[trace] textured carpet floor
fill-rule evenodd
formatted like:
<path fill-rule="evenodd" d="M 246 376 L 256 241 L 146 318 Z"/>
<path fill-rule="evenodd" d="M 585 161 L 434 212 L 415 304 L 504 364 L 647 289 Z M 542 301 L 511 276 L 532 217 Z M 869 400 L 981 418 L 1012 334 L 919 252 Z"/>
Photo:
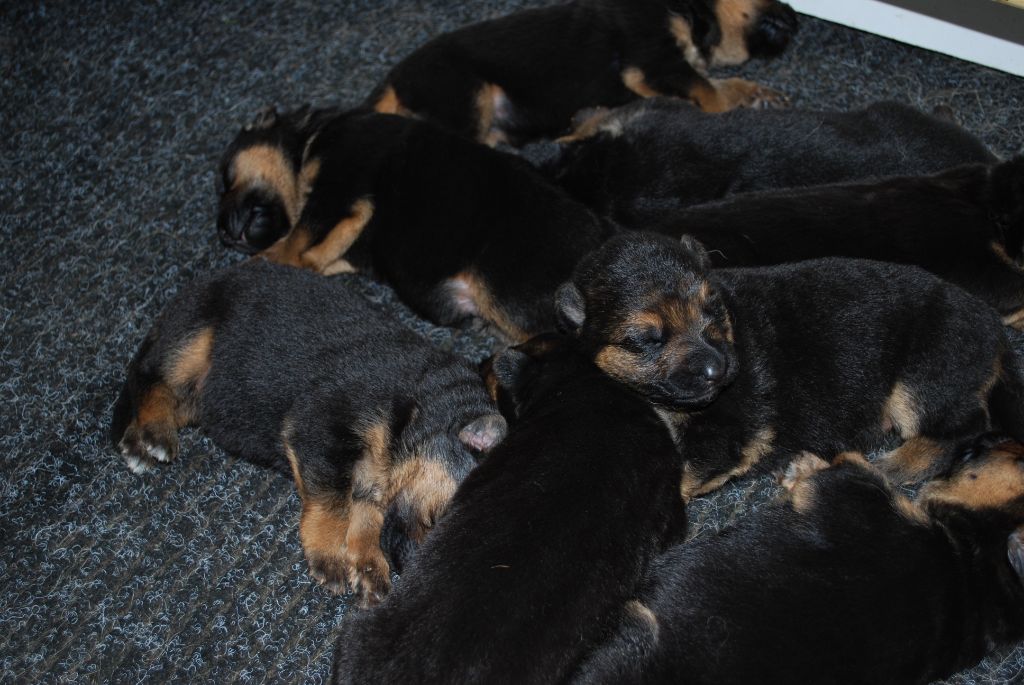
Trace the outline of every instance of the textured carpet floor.
<path fill-rule="evenodd" d="M 0 5 L 0 231 L 0 456 L 0 538 L 0 682 L 324 682 L 335 634 L 349 603 L 310 585 L 297 536 L 298 500 L 287 480 L 226 457 L 196 431 L 185 432 L 181 461 L 143 479 L 130 474 L 106 444 L 108 414 L 129 357 L 151 322 L 176 289 L 199 273 L 237 260 L 214 240 L 214 169 L 220 153 L 237 128 L 264 104 L 356 103 L 396 60 L 430 36 L 477 19 L 540 3 L 511 0 L 354 0 L 347 2 L 32 2 L 8 0 Z M 1024 149 L 1024 80 L 806 18 L 795 46 L 778 62 L 745 68 L 743 73 L 789 93 L 798 106 L 847 108 L 890 97 L 923 107 L 950 104 L 966 125 L 1003 156 Z M 756 507 L 774 489 L 768 478 L 733 486 L 692 507 L 696 531 L 711 531 Z M 384 288 L 366 281 L 366 296 L 385 302 L 410 325 L 471 357 L 483 354 L 484 341 L 417 322 Z M 1003 651 L 951 683 L 997 683 L 1023 678 L 1024 648 Z"/>

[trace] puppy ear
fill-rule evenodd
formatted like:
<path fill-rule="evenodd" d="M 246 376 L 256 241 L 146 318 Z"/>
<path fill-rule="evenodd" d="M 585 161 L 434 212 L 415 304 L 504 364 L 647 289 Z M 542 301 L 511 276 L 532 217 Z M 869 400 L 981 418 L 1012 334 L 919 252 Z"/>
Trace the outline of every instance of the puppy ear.
<path fill-rule="evenodd" d="M 558 326 L 559 330 L 565 333 L 574 333 L 580 329 L 585 321 L 586 316 L 584 299 L 582 294 L 575 284 L 570 281 L 560 286 L 555 295 L 555 304 Z"/>
<path fill-rule="evenodd" d="M 683 235 L 680 240 L 681 246 L 697 261 L 700 268 L 706 270 L 711 269 L 711 262 L 706 250 L 701 243 L 690 235 Z"/>
<path fill-rule="evenodd" d="M 506 420 L 500 414 L 488 414 L 479 417 L 462 428 L 458 435 L 459 439 L 466 447 L 475 452 L 487 454 L 507 436 L 508 428 Z"/>
<path fill-rule="evenodd" d="M 1024 581 L 1024 527 L 1018 529 L 1008 537 L 1007 546 L 1007 553 L 1008 559 L 1012 567 L 1019 577 Z"/>
<path fill-rule="evenodd" d="M 276 124 L 280 117 L 275 106 L 268 106 L 260 111 L 248 126 L 246 126 L 246 130 L 253 130 L 270 128 Z"/>

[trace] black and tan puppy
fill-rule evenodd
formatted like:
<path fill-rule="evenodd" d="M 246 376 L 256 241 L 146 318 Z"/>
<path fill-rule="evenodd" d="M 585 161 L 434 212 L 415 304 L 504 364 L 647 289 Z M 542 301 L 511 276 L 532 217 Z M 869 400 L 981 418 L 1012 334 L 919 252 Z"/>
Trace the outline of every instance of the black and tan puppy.
<path fill-rule="evenodd" d="M 588 649 L 611 634 L 620 605 L 635 595 L 635 586 L 652 557 L 685 532 L 685 513 L 674 483 L 680 475 L 680 463 L 668 429 L 646 401 L 606 377 L 587 360 L 565 349 L 556 339 L 542 337 L 507 352 L 494 362 L 494 373 L 517 416 L 508 437 L 460 484 L 448 513 L 414 556 L 411 568 L 384 603 L 374 611 L 346 617 L 335 658 L 333 683 L 549 683 L 562 681 Z"/>
<path fill-rule="evenodd" d="M 1024 393 L 1016 359 L 997 314 L 980 300 L 916 267 L 857 260 L 825 259 L 767 268 L 710 270 L 707 255 L 697 242 L 637 232 L 614 238 L 580 264 L 572 281 L 560 288 L 557 299 L 562 326 L 573 333 L 601 369 L 659 405 L 664 415 L 678 427 L 679 445 L 686 459 L 682 491 L 685 497 L 705 493 L 757 466 L 771 468 L 803 447 L 822 455 L 881 446 L 889 434 L 904 442 L 886 456 L 885 464 L 895 477 L 913 479 L 940 468 L 958 442 L 996 428 L 1015 436 L 1024 436 Z"/>
<path fill-rule="evenodd" d="M 544 165 L 545 172 L 576 198 L 629 227 L 641 229 L 664 212 L 742 192 L 843 182 L 871 177 L 929 174 L 962 164 L 998 161 L 977 138 L 947 119 L 925 114 L 901 103 L 883 102 L 852 112 L 827 112 L 800 110 L 754 112 L 741 110 L 711 117 L 678 100 L 657 97 L 589 117 Z"/>
<path fill-rule="evenodd" d="M 364 604 L 375 603 L 390 588 L 389 567 L 380 547 L 381 527 L 390 513 L 406 536 L 418 543 L 444 510 L 457 485 L 475 464 L 474 455 L 491 449 L 504 435 L 505 422 L 495 410 L 478 374 L 464 361 L 437 350 L 420 337 L 378 312 L 342 278 L 324 278 L 302 271 L 254 260 L 188 286 L 164 311 L 136 353 L 113 413 L 112 440 L 136 474 L 177 456 L 177 431 L 187 424 L 198 424 L 226 451 L 256 463 L 292 473 L 302 501 L 300 536 L 312 576 L 336 592 L 351 586 Z"/>
<path fill-rule="evenodd" d="M 948 676 L 973 664 L 994 647 L 1024 639 L 1024 445 L 999 440 L 970 449 L 947 477 L 928 485 L 914 503 L 891 490 L 885 478 L 856 454 L 842 454 L 831 467 L 816 456 L 806 455 L 790 465 L 785 482 L 789 497 L 768 505 L 719 534 L 672 548 L 654 562 L 636 599 L 626 604 L 618 634 L 589 657 L 574 680 L 583 683 L 678 683 L 715 685 L 756 683 L 923 684 Z"/>
<path fill-rule="evenodd" d="M 420 315 L 444 326 L 485 320 L 507 339 L 518 341 L 554 328 L 553 293 L 582 257 L 616 231 L 613 226 L 551 184 L 523 160 L 477 144 L 428 123 L 390 115 L 348 112 L 334 117 L 307 140 L 277 130 L 292 127 L 291 115 L 263 121 L 263 127 L 244 133 L 245 141 L 234 143 L 223 167 L 222 214 L 246 216 L 271 193 L 286 208 L 289 196 L 300 198 L 297 210 L 276 215 L 297 214 L 295 225 L 283 221 L 266 235 L 284 236 L 263 253 L 267 259 L 327 274 L 358 268 L 388 282 Z M 299 166 L 286 161 L 301 158 Z"/>
<path fill-rule="evenodd" d="M 707 250 L 712 264 L 717 267 L 770 265 L 829 256 L 860 258 L 917 265 L 975 294 L 995 308 L 1006 323 L 1020 329 L 1024 324 L 1024 157 L 1012 161 L 994 165 L 965 165 L 932 176 L 892 178 L 872 183 L 831 185 L 761 193 L 748 193 L 678 211 L 658 212 L 662 223 L 648 222 L 645 228 L 678 237 L 688 235 L 699 240 Z"/>
<path fill-rule="evenodd" d="M 773 106 L 785 102 L 780 94 L 739 78 L 720 80 L 706 78 L 707 67 L 742 64 L 751 58 L 770 58 L 782 53 L 797 28 L 797 16 L 789 6 L 775 0 L 578 0 L 474 24 L 431 40 L 400 62 L 371 96 L 366 105 L 380 112 L 425 118 L 467 137 L 492 144 L 501 141 L 517 143 L 533 138 L 557 135 L 567 130 L 573 115 L 581 109 L 598 106 L 617 106 L 638 98 L 660 94 L 686 98 L 712 113 L 743 106 Z"/>

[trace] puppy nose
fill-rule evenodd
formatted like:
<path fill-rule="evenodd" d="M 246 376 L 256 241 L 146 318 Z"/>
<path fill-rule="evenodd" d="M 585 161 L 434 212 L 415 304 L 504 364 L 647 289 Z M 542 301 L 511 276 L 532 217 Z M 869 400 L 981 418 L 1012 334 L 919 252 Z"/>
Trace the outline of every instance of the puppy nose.
<path fill-rule="evenodd" d="M 715 383 L 719 381 L 724 377 L 726 369 L 724 358 L 710 359 L 704 364 L 703 373 L 706 380 L 711 383 Z"/>

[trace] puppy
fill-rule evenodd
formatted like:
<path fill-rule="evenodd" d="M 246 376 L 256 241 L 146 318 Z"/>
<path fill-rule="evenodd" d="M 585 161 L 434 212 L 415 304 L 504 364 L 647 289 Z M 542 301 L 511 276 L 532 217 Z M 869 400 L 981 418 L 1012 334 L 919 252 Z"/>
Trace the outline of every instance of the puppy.
<path fill-rule="evenodd" d="M 927 486 L 914 503 L 891 490 L 885 478 L 856 453 L 841 455 L 832 466 L 809 454 L 791 464 L 784 482 L 789 496 L 765 507 L 722 533 L 672 548 L 653 563 L 638 599 L 626 603 L 618 633 L 589 657 L 574 681 L 584 683 L 689 683 L 696 684 L 797 683 L 929 683 L 972 665 L 995 646 L 1013 643 L 1024 637 L 1024 445 L 996 440 L 967 451 L 948 476 Z"/>
<path fill-rule="evenodd" d="M 906 105 L 886 101 L 852 112 L 825 112 L 798 110 L 756 112 L 738 111 L 711 117 L 678 100 L 657 98 L 631 104 L 615 110 L 594 113 L 542 164 L 546 174 L 579 200 L 632 228 L 642 229 L 665 212 L 741 192 L 814 185 L 885 176 L 929 174 L 966 163 L 993 163 L 997 161 L 979 140 L 948 119 L 928 115 Z"/>
<path fill-rule="evenodd" d="M 176 457 L 178 429 L 195 422 L 226 451 L 256 463 L 292 472 L 302 503 L 300 536 L 312 576 L 335 592 L 351 587 L 364 605 L 376 603 L 390 588 L 389 567 L 379 544 L 385 516 L 392 516 L 403 535 L 418 543 L 444 510 L 456 486 L 475 464 L 474 456 L 492 448 L 505 433 L 505 421 L 496 411 L 476 371 L 463 361 L 433 348 L 426 341 L 379 313 L 343 279 L 330 279 L 256 260 L 221 272 L 186 288 L 164 311 L 136 353 L 113 411 L 111 437 L 131 470 L 139 474 Z"/>
<path fill-rule="evenodd" d="M 758 466 L 769 469 L 804 446 L 819 454 L 880 447 L 889 434 L 904 441 L 883 460 L 894 479 L 915 480 L 942 467 L 959 441 L 996 429 L 1024 437 L 1024 393 L 1016 359 L 997 314 L 973 296 L 917 268 L 869 261 L 826 259 L 768 268 L 711 270 L 707 254 L 696 241 L 634 232 L 611 240 L 580 264 L 571 280 L 557 294 L 561 324 L 606 373 L 654 402 L 677 428 L 679 445 L 686 460 L 682 490 L 684 498 L 705 493 Z"/>
<path fill-rule="evenodd" d="M 497 384 L 517 416 L 508 437 L 461 484 L 446 515 L 416 553 L 409 572 L 382 605 L 371 612 L 346 617 L 338 643 L 332 683 L 480 682 L 485 683 L 560 683 L 587 650 L 612 633 L 617 607 L 634 595 L 635 585 L 652 556 L 685 533 L 685 513 L 673 483 L 681 468 L 668 428 L 646 402 L 610 379 L 555 338 L 545 336 L 504 353 L 493 364 Z"/>
<path fill-rule="evenodd" d="M 739 107 L 778 106 L 785 102 L 780 94 L 739 78 L 720 80 L 706 78 L 707 67 L 742 64 L 752 57 L 771 58 L 782 52 L 797 29 L 796 15 L 790 7 L 775 0 L 579 0 L 550 7 L 530 10 L 475 24 L 433 39 L 399 62 L 365 104 L 381 113 L 402 114 L 430 120 L 464 136 L 491 144 L 502 142 L 519 143 L 529 139 L 560 134 L 567 128 L 574 113 L 586 107 L 620 105 L 635 99 L 660 94 L 689 99 L 710 113 Z"/>
<path fill-rule="evenodd" d="M 488 323 L 499 336 L 515 342 L 554 328 L 553 293 L 570 274 L 577 261 L 615 232 L 615 227 L 553 186 L 525 161 L 472 142 L 428 123 L 397 116 L 351 112 L 335 116 L 305 141 L 291 116 L 278 117 L 242 134 L 231 147 L 223 168 L 222 214 L 250 216 L 253 204 L 275 203 L 287 207 L 291 196 L 300 198 L 293 211 L 272 213 L 282 221 L 260 235 L 281 237 L 262 254 L 269 260 L 328 274 L 358 269 L 386 281 L 421 316 L 444 326 Z M 302 158 L 301 166 L 285 165 L 284 160 Z M 294 226 L 283 218 L 296 214 Z"/>
<path fill-rule="evenodd" d="M 964 165 L 933 176 L 892 178 L 873 183 L 822 186 L 782 191 L 740 194 L 717 202 L 661 213 L 662 223 L 647 223 L 646 228 L 678 237 L 686 233 L 703 243 L 714 266 L 745 266 L 768 265 L 829 256 L 864 258 L 918 265 L 978 296 L 999 311 L 1005 323 L 1021 329 L 1024 320 L 1024 156 L 999 165 Z"/>

